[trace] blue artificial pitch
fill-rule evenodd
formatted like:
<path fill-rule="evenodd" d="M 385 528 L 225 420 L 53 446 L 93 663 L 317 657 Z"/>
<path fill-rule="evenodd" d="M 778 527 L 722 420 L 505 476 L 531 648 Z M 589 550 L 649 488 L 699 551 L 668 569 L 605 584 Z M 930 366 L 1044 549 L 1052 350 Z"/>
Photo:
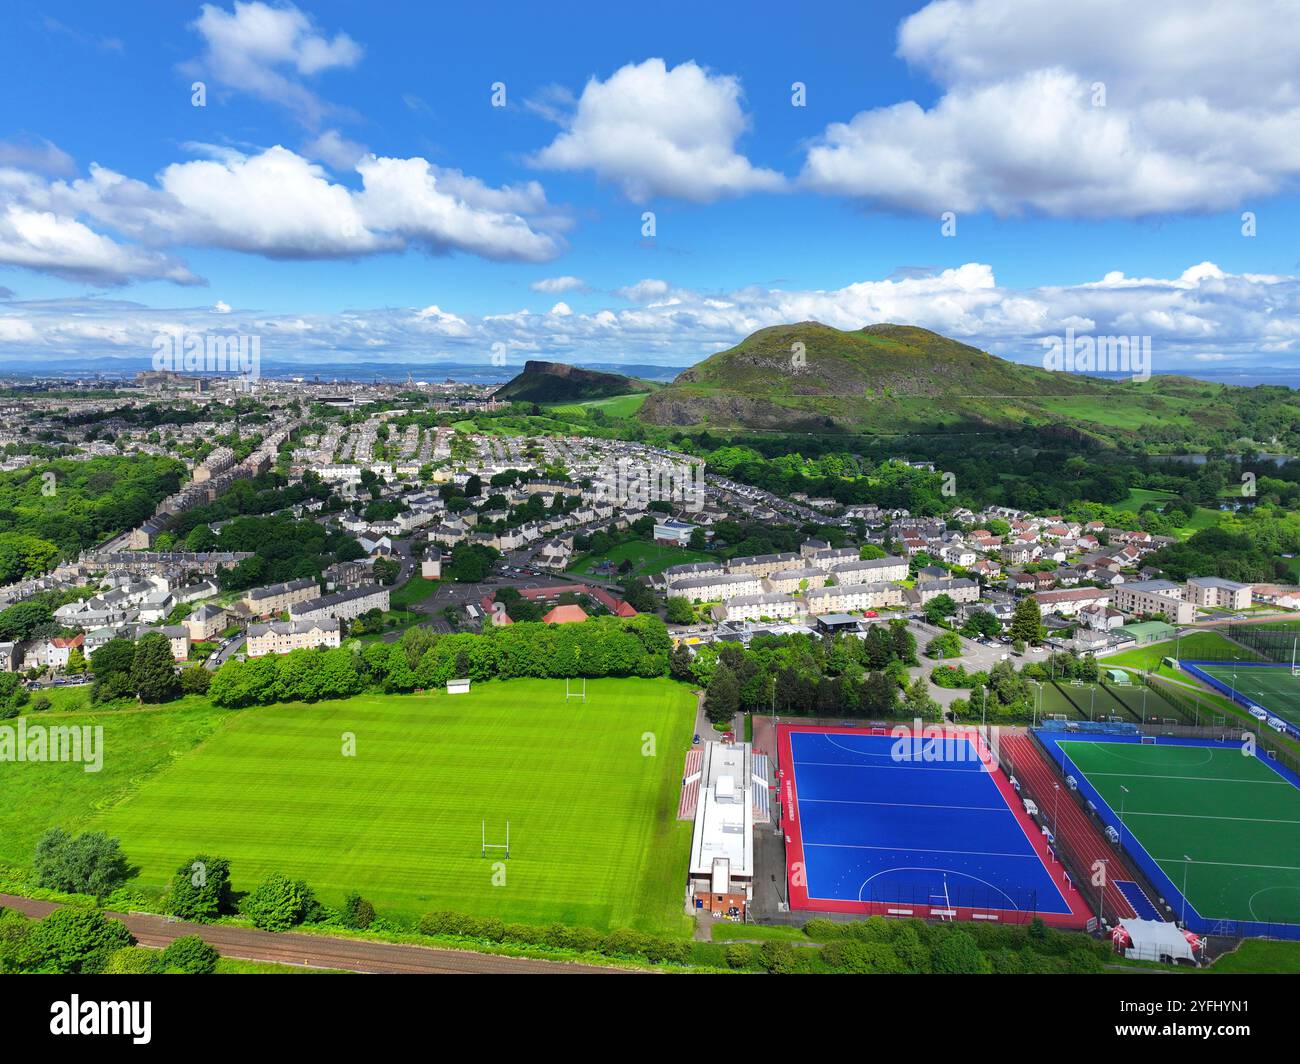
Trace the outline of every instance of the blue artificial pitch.
<path fill-rule="evenodd" d="M 1061 865 L 1053 863 L 1051 873 L 1031 842 L 1031 828 L 1015 816 L 995 777 L 980 761 L 972 743 L 964 738 L 929 739 L 930 760 L 924 760 L 927 741 L 879 735 L 791 731 L 790 738 L 809 905 L 816 908 L 818 900 L 853 904 L 994 910 L 1071 916 L 1072 910 L 1052 876 L 1063 876 Z"/>

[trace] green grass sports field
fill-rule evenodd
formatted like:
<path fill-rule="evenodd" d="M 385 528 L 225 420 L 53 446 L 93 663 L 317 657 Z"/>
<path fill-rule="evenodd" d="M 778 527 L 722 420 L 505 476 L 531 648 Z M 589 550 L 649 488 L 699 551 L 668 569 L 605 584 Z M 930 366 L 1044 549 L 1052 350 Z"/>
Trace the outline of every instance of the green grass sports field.
<path fill-rule="evenodd" d="M 1244 667 L 1235 669 L 1229 664 L 1199 664 L 1197 668 L 1249 698 L 1274 714 L 1294 724 L 1300 725 L 1300 677 L 1292 676 L 1289 665 Z"/>
<path fill-rule="evenodd" d="M 49 826 L 104 830 L 118 838 L 137 875 L 131 884 L 145 893 L 159 892 L 182 862 L 202 851 L 230 858 L 235 889 L 246 892 L 272 871 L 307 880 L 326 904 L 336 904 L 357 889 L 383 913 L 409 917 L 444 908 L 528 923 L 560 922 L 597 928 L 628 927 L 678 934 L 687 926 L 682 899 L 691 825 L 675 820 L 684 752 L 690 745 L 695 700 L 687 688 L 666 680 L 588 680 L 586 703 L 564 700 L 564 681 L 523 680 L 476 685 L 468 695 L 365 695 L 344 701 L 278 705 L 229 713 L 206 708 L 98 714 L 105 729 L 105 771 L 84 775 L 76 765 L 27 765 L 0 773 L 0 852 L 8 863 L 28 865 L 36 838 Z M 510 820 L 511 860 L 494 869 L 499 854 L 481 857 L 481 822 L 486 817 L 489 841 L 502 842 Z M 47 712 L 48 723 L 80 718 Z"/>
<path fill-rule="evenodd" d="M 635 540 L 622 543 L 601 554 L 580 556 L 570 565 L 568 571 L 586 575 L 599 575 L 597 567 L 600 563 L 608 561 L 614 566 L 614 572 L 602 574 L 608 577 L 624 578 L 616 570 L 625 561 L 630 561 L 633 567 L 627 576 L 646 576 L 655 575 L 675 565 L 710 560 L 716 556 L 704 552 L 678 547 L 671 547 L 644 540 Z"/>
<path fill-rule="evenodd" d="M 1204 918 L 1272 922 L 1300 923 L 1300 790 L 1258 759 L 1233 748 L 1081 741 L 1068 740 L 1058 744 L 1116 814 L 1122 811 L 1126 848 L 1136 839 L 1180 891 L 1185 881 L 1187 902 Z"/>

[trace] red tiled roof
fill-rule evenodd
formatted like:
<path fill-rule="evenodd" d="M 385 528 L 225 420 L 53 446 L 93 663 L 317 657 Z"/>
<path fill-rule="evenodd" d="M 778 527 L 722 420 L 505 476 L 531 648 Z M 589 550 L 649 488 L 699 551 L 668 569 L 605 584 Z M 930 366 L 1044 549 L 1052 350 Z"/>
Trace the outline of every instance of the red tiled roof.
<path fill-rule="evenodd" d="M 542 617 L 542 622 L 559 624 L 583 622 L 589 618 L 586 612 L 579 605 L 560 605 L 555 607 Z"/>

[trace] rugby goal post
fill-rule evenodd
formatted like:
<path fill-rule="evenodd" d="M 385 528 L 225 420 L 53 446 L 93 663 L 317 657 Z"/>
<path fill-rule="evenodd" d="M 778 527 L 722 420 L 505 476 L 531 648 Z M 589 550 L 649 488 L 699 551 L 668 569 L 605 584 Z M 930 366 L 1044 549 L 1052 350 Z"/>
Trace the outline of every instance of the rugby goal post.
<path fill-rule="evenodd" d="M 488 843 L 486 840 L 486 819 L 482 820 L 482 858 L 488 857 L 488 850 L 503 850 L 506 859 L 510 858 L 510 823 L 508 818 L 505 823 L 505 843 Z"/>
<path fill-rule="evenodd" d="M 577 699 L 585 704 L 587 698 L 586 689 L 586 678 L 576 679 L 566 678 L 566 702 L 571 699 Z"/>

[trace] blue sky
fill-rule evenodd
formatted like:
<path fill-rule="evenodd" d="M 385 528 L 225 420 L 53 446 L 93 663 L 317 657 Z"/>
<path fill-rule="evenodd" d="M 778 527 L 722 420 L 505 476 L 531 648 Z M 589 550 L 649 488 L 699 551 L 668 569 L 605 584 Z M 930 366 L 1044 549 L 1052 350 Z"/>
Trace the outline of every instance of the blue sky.
<path fill-rule="evenodd" d="M 259 333 L 266 359 L 304 364 L 485 359 L 499 342 L 510 357 L 689 364 L 767 324 L 813 317 L 847 329 L 883 319 L 918 323 L 1019 360 L 1038 360 L 1042 339 L 1065 331 L 1152 335 L 1157 370 L 1296 365 L 1300 38 L 1280 1 L 1223 5 L 1101 0 L 1074 14 L 1047 0 L 954 0 L 931 4 L 758 4 L 554 5 L 51 3 L 8 4 L 0 60 L 0 297 L 0 364 L 16 369 L 63 358 L 142 359 L 160 328 Z M 643 211 L 655 212 L 654 240 L 641 237 Z M 792 106 L 792 83 L 806 86 L 806 105 Z M 206 106 L 192 106 L 193 82 L 205 85 Z M 942 234 L 943 212 L 955 212 L 956 235 Z M 1255 236 L 1243 236 L 1243 211 L 1254 212 Z M 504 83 L 505 107 L 492 106 L 496 82 Z"/>

